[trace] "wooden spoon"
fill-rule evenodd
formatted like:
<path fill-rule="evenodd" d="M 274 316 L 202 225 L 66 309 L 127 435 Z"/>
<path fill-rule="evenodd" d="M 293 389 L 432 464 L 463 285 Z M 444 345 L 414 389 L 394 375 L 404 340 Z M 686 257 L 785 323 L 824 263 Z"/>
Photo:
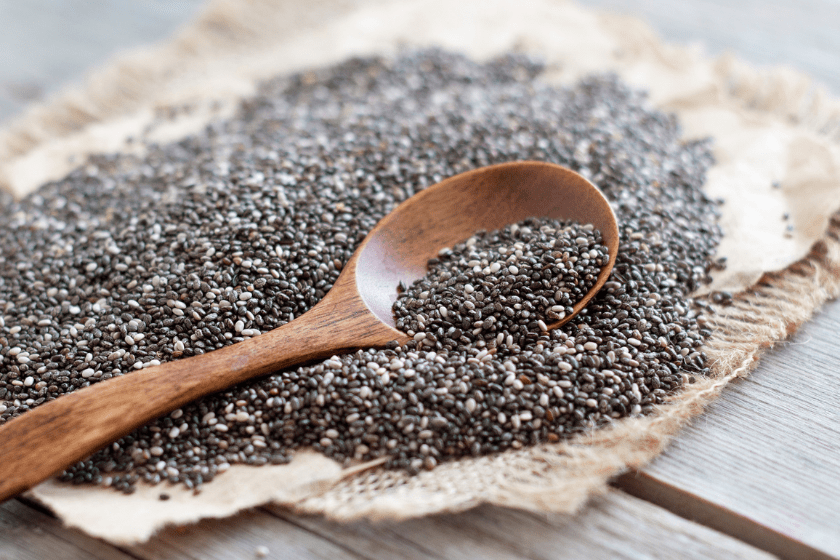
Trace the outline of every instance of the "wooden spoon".
<path fill-rule="evenodd" d="M 579 312 L 607 280 L 618 253 L 618 231 L 615 217 L 606 199 L 593 185 L 574 172 L 556 165 L 536 162 L 513 162 L 477 169 L 447 179 L 413 196 L 378 223 L 351 257 L 330 292 L 308 312 L 288 324 L 258 336 L 206 354 L 167 363 L 101 382 L 43 404 L 0 427 L 0 502 L 30 488 L 144 424 L 198 398 L 253 378 L 292 366 L 361 348 L 381 347 L 390 341 L 407 342 L 409 337 L 396 329 L 392 308 L 400 281 L 407 285 L 426 274 L 427 262 L 442 248 L 461 242 L 480 230 L 494 230 L 530 217 L 552 217 L 593 224 L 600 231 L 611 256 L 594 286 L 565 319 L 550 326 L 558 327 Z"/>

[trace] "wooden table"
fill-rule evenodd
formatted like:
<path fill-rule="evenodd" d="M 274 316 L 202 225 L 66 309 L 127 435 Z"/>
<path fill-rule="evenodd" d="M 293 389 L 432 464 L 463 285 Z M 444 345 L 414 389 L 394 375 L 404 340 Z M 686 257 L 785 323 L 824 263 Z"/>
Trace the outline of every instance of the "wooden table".
<path fill-rule="evenodd" d="M 734 383 L 708 411 L 678 437 L 671 447 L 644 472 L 624 475 L 607 496 L 595 500 L 577 517 L 537 515 L 495 507 L 481 507 L 463 514 L 435 516 L 402 523 L 336 525 L 317 518 L 295 516 L 275 507 L 259 508 L 228 520 L 203 522 L 191 527 L 169 529 L 142 546 L 115 547 L 64 527 L 48 513 L 21 499 L 0 505 L 0 559 L 84 558 L 88 559 L 253 558 L 267 550 L 268 558 L 773 558 L 840 558 L 840 307 L 840 301 L 829 304 L 790 340 L 767 354 L 753 376 Z M 812 73 L 840 96 L 840 0 L 680 0 L 588 0 L 583 3 L 642 16 L 669 40 L 705 43 L 712 54 L 729 49 L 758 65 L 785 63 Z M 56 10 L 74 13 L 81 0 L 63 0 L 47 11 L 40 2 L 16 3 L 0 0 L 0 21 L 8 28 L 14 20 L 13 47 L 27 55 L 25 64 L 0 57 L 0 120 L 21 109 L 27 93 L 50 92 L 117 48 L 160 37 L 194 13 L 199 0 L 145 3 L 139 8 L 114 0 L 99 3 L 108 8 L 75 17 L 75 25 L 58 33 L 45 32 Z M 65 73 L 48 72 L 60 55 Z M 123 33 L 94 32 L 105 28 L 131 30 Z M 26 48 L 26 40 L 42 48 Z"/>

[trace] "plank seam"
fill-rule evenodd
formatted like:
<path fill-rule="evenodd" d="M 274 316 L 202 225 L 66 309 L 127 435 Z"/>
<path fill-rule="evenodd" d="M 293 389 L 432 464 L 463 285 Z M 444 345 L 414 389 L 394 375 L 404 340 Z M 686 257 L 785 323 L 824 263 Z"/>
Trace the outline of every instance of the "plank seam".
<path fill-rule="evenodd" d="M 673 514 L 726 535 L 785 560 L 837 560 L 837 557 L 831 556 L 804 543 L 787 536 L 732 510 L 661 481 L 645 473 L 637 471 L 631 471 L 614 480 L 611 485 L 621 491 L 659 507 Z"/>
<path fill-rule="evenodd" d="M 364 555 L 349 547 L 340 541 L 315 531 L 303 524 L 296 522 L 292 516 L 287 517 L 277 513 L 268 507 L 258 507 L 257 509 L 269 514 L 273 517 L 294 526 L 330 543 L 346 551 L 356 557 L 365 560 L 374 560 L 372 557 Z"/>

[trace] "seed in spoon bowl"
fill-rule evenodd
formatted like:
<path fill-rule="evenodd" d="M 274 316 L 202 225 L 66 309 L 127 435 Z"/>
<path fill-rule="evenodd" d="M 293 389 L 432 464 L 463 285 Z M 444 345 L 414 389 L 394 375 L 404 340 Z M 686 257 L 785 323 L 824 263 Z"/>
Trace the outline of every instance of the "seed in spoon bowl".
<path fill-rule="evenodd" d="M 303 314 L 321 299 L 366 233 L 401 201 L 444 177 L 500 161 L 532 159 L 562 163 L 592 178 L 612 201 L 622 227 L 622 244 L 613 277 L 573 322 L 548 332 L 535 343 L 488 353 L 483 340 L 448 352 L 412 341 L 399 348 L 364 351 L 281 372 L 216 393 L 184 406 L 181 419 L 164 415 L 67 470 L 63 479 L 131 491 L 138 479 L 152 483 L 164 480 L 200 487 L 230 465 L 286 462 L 296 450 L 319 442 L 331 428 L 341 432 L 322 452 L 339 461 L 391 456 L 388 466 L 398 468 L 430 459 L 424 441 L 438 461 L 474 452 L 487 453 L 558 437 L 606 418 L 649 411 L 679 386 L 684 369 L 701 376 L 706 369 L 695 347 L 706 335 L 692 316 L 689 294 L 702 279 L 721 232 L 714 223 L 715 205 L 700 189 L 711 160 L 709 141 L 684 142 L 677 121 L 651 109 L 644 96 L 611 77 L 593 77 L 564 89 L 540 81 L 541 63 L 516 54 L 482 65 L 443 51 L 407 52 L 396 60 L 358 59 L 311 74 L 278 79 L 267 85 L 232 119 L 184 141 L 152 148 L 144 158 L 99 156 L 63 180 L 47 185 L 0 221 L 0 342 L 30 354 L 25 365 L 9 354 L 0 368 L 0 423 L 52 399 L 119 374 L 146 374 L 133 365 L 188 357 L 240 342 L 258 329 L 263 333 Z M 502 364 L 515 364 L 518 376 L 536 371 L 558 386 L 525 385 L 524 401 L 516 397 L 516 384 L 494 386 Z M 400 359 L 415 376 L 401 381 L 399 369 L 390 371 L 387 386 L 370 377 L 366 364 L 397 364 Z M 427 416 L 436 438 L 417 441 L 417 431 L 402 433 L 411 420 L 418 428 Z M 514 414 L 531 404 L 534 419 L 511 431 Z M 26 318 L 55 309 L 54 326 L 36 326 Z M 308 379 L 333 373 L 333 383 L 308 391 Z M 436 428 L 441 414 L 471 433 Z M 611 391 L 605 407 L 588 407 L 586 401 L 605 402 L 592 388 Z M 591 364 L 597 359 L 617 376 L 601 378 Z M 254 297 L 241 306 L 230 296 L 253 288 Z M 122 337 L 133 332 L 145 332 L 145 339 L 129 347 Z M 506 424 L 498 424 L 498 398 L 505 397 Z M 244 408 L 251 414 L 246 423 L 226 419 Z M 175 476 L 154 468 L 161 461 L 180 470 Z M 459 392 L 464 375 L 476 377 L 467 393 Z M 451 382 L 456 390 L 440 396 L 428 390 L 441 391 Z M 175 439 L 168 436 L 174 426 L 187 426 Z M 424 276 L 429 255 L 423 257 L 417 278 Z M 84 268 L 93 259 L 101 265 L 91 273 Z M 253 444 L 257 435 L 265 436 L 266 448 Z M 357 396 L 372 404 L 357 411 Z M 335 104 L 348 108 L 336 121 Z M 102 374 L 82 378 L 85 367 Z"/>
<path fill-rule="evenodd" d="M 397 328 L 430 347 L 440 338 L 468 344 L 481 340 L 495 345 L 534 342 L 537 337 L 573 314 L 573 308 L 594 286 L 603 266 L 609 262 L 609 249 L 601 243 L 601 233 L 590 224 L 584 225 L 552 219 L 544 220 L 529 219 L 496 231 L 480 232 L 450 249 L 446 248 L 429 261 L 429 273 L 409 287 L 394 304 Z"/>
<path fill-rule="evenodd" d="M 214 352 L 149 367 L 143 374 L 117 377 L 75 392 L 72 396 L 48 402 L 0 427 L 0 456 L 9 458 L 0 464 L 0 500 L 16 495 L 148 422 L 201 397 L 278 370 L 362 348 L 383 346 L 392 341 L 409 342 L 407 334 L 395 329 L 391 307 L 399 283 L 421 277 L 426 259 L 467 234 L 504 225 L 538 212 L 547 217 L 579 218 L 597 223 L 609 245 L 609 259 L 578 306 L 604 286 L 618 251 L 618 230 L 614 214 L 606 199 L 594 185 L 567 168 L 543 162 L 510 162 L 472 170 L 444 180 L 410 198 L 381 220 L 359 246 L 326 296 L 307 313 L 281 327 Z M 483 212 L 464 211 L 484 202 Z M 321 438 L 320 445 L 328 448 L 332 438 Z M 216 424 L 216 431 L 228 431 L 228 424 Z M 251 299 L 230 293 L 235 302 Z"/>

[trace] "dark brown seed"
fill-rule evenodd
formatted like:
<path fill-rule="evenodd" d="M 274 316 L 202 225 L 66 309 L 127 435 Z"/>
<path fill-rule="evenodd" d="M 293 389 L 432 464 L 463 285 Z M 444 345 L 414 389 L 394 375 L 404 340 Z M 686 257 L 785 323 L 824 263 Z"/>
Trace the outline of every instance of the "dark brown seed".
<path fill-rule="evenodd" d="M 567 313 L 577 291 L 591 283 L 598 257 L 584 258 L 577 246 L 541 248 L 538 223 L 530 225 L 529 256 L 473 286 L 473 297 L 459 303 L 469 270 L 448 269 L 438 307 L 403 307 L 407 330 L 425 334 L 403 347 L 362 351 L 269 376 L 202 399 L 140 429 L 64 472 L 63 479 L 81 484 L 105 484 L 130 494 L 139 480 L 178 482 L 196 490 L 234 464 L 283 464 L 301 447 L 313 447 L 342 462 L 388 456 L 388 466 L 416 472 L 462 456 L 485 454 L 560 439 L 628 415 L 649 413 L 683 382 L 708 372 L 699 347 L 710 331 L 698 328 L 697 309 L 687 295 L 706 280 L 720 233 L 715 223 L 718 204 L 700 190 L 712 157 L 708 141 L 682 141 L 675 119 L 649 109 L 642 93 L 630 91 L 613 77 L 591 77 L 566 90 L 540 82 L 541 63 L 516 54 L 482 65 L 440 50 L 407 53 L 394 60 L 358 59 L 312 73 L 282 77 L 267 83 L 230 118 L 176 144 L 149 146 L 145 156 L 96 156 L 62 180 L 44 186 L 18 204 L 4 199 L 0 208 L 0 423 L 75 389 L 160 362 L 209 352 L 282 325 L 310 309 L 326 293 L 365 234 L 402 200 L 443 178 L 479 166 L 524 158 L 566 164 L 594 181 L 612 201 L 621 225 L 621 248 L 610 282 L 571 325 L 544 333 L 539 324 Z M 559 276 L 569 289 L 552 302 Z M 444 251 L 433 266 L 441 266 L 458 256 Z M 440 306 L 450 311 L 441 322 Z"/>

